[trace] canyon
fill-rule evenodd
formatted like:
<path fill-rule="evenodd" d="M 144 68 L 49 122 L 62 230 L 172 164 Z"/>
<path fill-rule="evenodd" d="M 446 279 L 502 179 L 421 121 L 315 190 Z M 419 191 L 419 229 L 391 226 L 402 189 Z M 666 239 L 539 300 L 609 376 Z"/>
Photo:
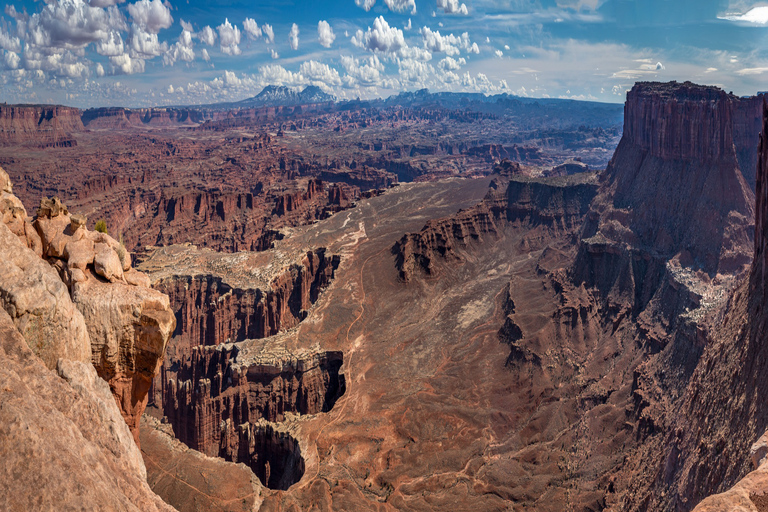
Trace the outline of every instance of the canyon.
<path fill-rule="evenodd" d="M 370 103 L 319 101 L 277 104 L 284 91 L 269 88 L 259 100 L 225 107 L 68 110 L 7 107 L 0 171 L 0 319 L 5 440 L 0 453 L 45 477 L 41 504 L 74 503 L 73 487 L 110 509 L 176 510 L 611 510 L 616 511 L 763 510 L 768 409 L 763 407 L 766 249 L 768 245 L 768 109 L 762 96 L 746 98 L 695 83 L 638 83 L 628 92 L 621 129 L 611 106 L 417 91 Z M 35 493 L 9 473 L 2 483 L 5 508 L 31 502 Z M 34 146 L 31 134 L 62 128 L 77 146 Z M 58 481 L 54 475 L 75 464 L 81 451 L 98 476 L 77 469 Z M 14 446 L 39 446 L 46 437 L 56 441 L 31 454 Z M 89 229 L 101 219 L 111 234 Z"/>

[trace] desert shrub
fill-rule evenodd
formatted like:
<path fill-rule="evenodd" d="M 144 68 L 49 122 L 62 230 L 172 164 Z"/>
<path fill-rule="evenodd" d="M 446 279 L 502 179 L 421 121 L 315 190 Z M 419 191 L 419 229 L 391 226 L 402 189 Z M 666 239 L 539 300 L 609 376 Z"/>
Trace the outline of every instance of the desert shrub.
<path fill-rule="evenodd" d="M 99 232 L 106 234 L 108 233 L 107 225 L 106 224 L 105 220 L 101 219 L 96 222 L 94 229 Z"/>

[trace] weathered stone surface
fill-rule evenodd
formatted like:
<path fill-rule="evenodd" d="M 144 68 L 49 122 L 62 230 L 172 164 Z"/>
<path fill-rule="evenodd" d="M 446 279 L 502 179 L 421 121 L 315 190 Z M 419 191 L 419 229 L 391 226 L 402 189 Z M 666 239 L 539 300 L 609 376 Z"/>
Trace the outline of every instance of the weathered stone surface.
<path fill-rule="evenodd" d="M 91 358 L 90 342 L 84 319 L 72 302 L 67 288 L 52 267 L 24 245 L 4 224 L 0 224 L 0 305 L 8 313 L 34 353 L 39 356 L 48 368 L 55 368 L 59 358 L 88 362 Z"/>
<path fill-rule="evenodd" d="M 78 214 L 74 214 L 70 216 L 71 226 L 71 231 L 74 232 L 81 228 L 86 226 L 87 222 L 87 217 L 84 215 Z"/>
<path fill-rule="evenodd" d="M 119 283 L 104 283 L 91 274 L 85 281 L 73 284 L 72 298 L 79 311 L 83 314 L 90 338 L 94 364 L 100 376 L 108 382 L 124 416 L 137 441 L 139 421 L 147 402 L 147 392 L 162 360 L 166 345 L 175 327 L 176 322 L 166 295 L 151 289 Z"/>
<path fill-rule="evenodd" d="M 127 283 L 136 286 L 147 288 L 151 288 L 151 281 L 148 275 L 135 269 L 130 269 L 124 273 L 124 277 Z"/>
<path fill-rule="evenodd" d="M 750 458 L 752 463 L 752 467 L 756 469 L 760 467 L 763 462 L 768 454 L 768 432 L 766 432 L 754 443 L 750 449 Z"/>
<path fill-rule="evenodd" d="M 107 244 L 100 243 L 95 245 L 94 268 L 95 272 L 110 282 L 115 282 L 123 279 L 123 265 L 117 253 Z"/>
<path fill-rule="evenodd" d="M 246 341 L 214 347 L 196 347 L 187 358 L 172 366 L 163 367 L 164 410 L 178 438 L 189 446 L 211 456 L 219 455 L 236 462 L 247 462 L 247 444 L 239 433 L 240 425 L 264 419 L 273 422 L 283 422 L 287 413 L 300 414 L 315 414 L 329 411 L 345 390 L 345 376 L 339 372 L 343 362 L 343 354 L 337 351 L 323 352 L 302 351 L 294 354 L 281 349 L 279 341 L 269 339 Z"/>
<path fill-rule="evenodd" d="M 5 311 L 0 311 L 0 402 L 0 494 L 0 510 L 68 510 L 97 509 L 107 511 L 173 511 L 170 507 L 151 491 L 146 481 L 146 473 L 140 453 L 108 389 L 89 363 L 61 360 L 57 367 L 59 375 L 47 369 L 41 360 L 33 354 Z"/>
<path fill-rule="evenodd" d="M 160 423 L 155 419 L 144 414 L 141 423 L 141 450 L 147 469 L 147 479 L 152 489 L 168 503 L 182 511 L 202 510 L 217 512 L 250 512 L 259 509 L 263 499 L 264 488 L 251 470 L 243 464 L 227 462 L 218 457 L 209 457 L 188 447 L 173 437 L 173 432 L 169 425 Z"/>
<path fill-rule="evenodd" d="M 68 210 L 58 197 L 49 198 L 45 197 L 40 200 L 40 205 L 37 211 L 37 216 L 40 217 L 51 218 L 68 214 Z"/>
<path fill-rule="evenodd" d="M 12 184 L 8 175 L 6 171 L 0 167 L 0 192 L 4 192 L 9 194 L 13 194 Z"/>

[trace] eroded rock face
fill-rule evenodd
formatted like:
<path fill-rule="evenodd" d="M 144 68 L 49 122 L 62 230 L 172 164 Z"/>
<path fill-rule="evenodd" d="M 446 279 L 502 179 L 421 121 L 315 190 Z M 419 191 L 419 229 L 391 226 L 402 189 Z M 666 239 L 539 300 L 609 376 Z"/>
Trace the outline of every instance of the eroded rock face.
<path fill-rule="evenodd" d="M 175 327 L 175 319 L 167 296 L 148 287 L 148 277 L 131 268 L 130 256 L 121 244 L 106 234 L 87 230 L 85 217 L 71 214 L 58 198 L 42 198 L 34 224 L 24 217 L 23 228 L 39 235 L 33 244 L 25 232 L 13 233 L 4 223 L 0 228 L 0 252 L 4 253 L 0 263 L 3 278 L 0 282 L 0 299 L 29 344 L 50 368 L 55 367 L 59 358 L 92 362 L 101 377 L 108 382 L 128 424 L 138 442 L 138 424 L 147 402 L 147 392 L 162 360 L 167 342 Z M 37 247 L 47 262 L 24 245 Z M 9 195 L 10 185 L 6 178 L 3 194 Z"/>
<path fill-rule="evenodd" d="M 158 255 L 141 266 L 149 272 L 158 267 L 166 269 L 154 273 L 156 289 L 168 295 L 177 318 L 177 323 L 172 344 L 173 353 L 200 345 L 213 345 L 246 339 L 264 338 L 295 326 L 304 319 L 309 309 L 318 298 L 322 289 L 329 285 L 341 259 L 322 248 L 300 254 L 293 262 L 270 272 L 267 279 L 255 279 L 248 275 L 238 276 L 251 265 L 237 260 L 237 256 L 220 255 L 208 252 L 199 253 L 194 249 L 179 249 L 183 252 L 170 256 L 175 261 L 191 259 L 199 261 L 211 257 L 210 264 L 194 265 L 186 270 L 177 264 L 166 268 L 165 257 Z M 215 268 L 220 269 L 214 273 L 202 273 Z M 232 273 L 224 267 L 231 266 Z"/>
<path fill-rule="evenodd" d="M 294 354 L 266 349 L 261 342 L 253 340 L 213 347 L 199 347 L 192 350 L 190 359 L 182 361 L 176 368 L 164 368 L 164 410 L 178 438 L 189 446 L 211 456 L 221 456 L 230 461 L 249 462 L 242 454 L 252 452 L 242 446 L 241 425 L 255 423 L 262 419 L 272 422 L 282 422 L 286 413 L 303 414 L 315 414 L 329 411 L 345 390 L 345 376 L 339 372 L 344 360 L 341 352 L 322 352 Z"/>
<path fill-rule="evenodd" d="M 138 444 L 139 422 L 148 401 L 147 394 L 162 362 L 165 348 L 175 326 L 175 319 L 166 295 L 151 289 L 119 283 L 104 283 L 91 273 L 85 281 L 74 283 L 72 296 L 88 327 L 94 364 L 100 376 L 108 382 L 126 420 Z"/>
<path fill-rule="evenodd" d="M 624 135 L 601 180 L 601 186 L 581 231 L 579 254 L 571 270 L 574 282 L 599 290 L 604 306 L 619 315 L 629 310 L 634 315 L 656 308 L 651 315 L 660 317 L 673 329 L 677 314 L 698 306 L 702 294 L 685 284 L 690 274 L 696 282 L 706 273 L 705 280 L 745 272 L 751 260 L 754 207 L 751 190 L 741 171 L 734 144 L 733 117 L 736 99 L 716 88 L 674 83 L 639 83 L 629 92 L 627 97 Z"/>
<path fill-rule="evenodd" d="M 530 250 L 542 247 L 542 240 L 578 230 L 597 191 L 597 180 L 595 174 L 587 174 L 566 178 L 535 179 L 517 175 L 522 172 L 519 165 L 507 162 L 497 170 L 503 175 L 493 185 L 485 199 L 477 205 L 448 218 L 429 221 L 419 233 L 410 233 L 402 237 L 392 249 L 402 281 L 409 281 L 417 270 L 431 276 L 437 272 L 435 264 L 440 260 L 457 261 L 461 259 L 460 252 L 474 243 L 481 243 L 484 238 L 494 239 L 505 226 L 526 226 L 529 231 L 522 243 Z"/>
<path fill-rule="evenodd" d="M 49 369 L 55 369 L 59 358 L 88 363 L 91 359 L 90 339 L 84 318 L 71 300 L 67 286 L 60 279 L 55 269 L 24 245 L 20 239 L 12 233 L 5 224 L 0 223 L 0 294 L 0 303 L 30 347 Z"/>
<path fill-rule="evenodd" d="M 745 510 L 761 510 L 767 503 L 753 500 L 755 494 L 761 495 L 767 487 L 764 462 L 752 474 L 751 446 L 768 429 L 768 409 L 764 405 L 763 397 L 768 393 L 768 346 L 765 341 L 768 324 L 765 269 L 768 240 L 766 229 L 768 206 L 766 199 L 768 168 L 768 146 L 764 135 L 768 132 L 768 112 L 765 117 L 758 156 L 756 226 L 753 262 L 749 276 L 730 296 L 727 305 L 711 317 L 707 345 L 683 398 L 682 406 L 671 431 L 657 448 L 658 455 L 654 455 L 657 477 L 648 483 L 650 507 L 658 510 L 687 509 L 713 493 L 726 493 L 701 502 L 700 510 L 736 510 L 737 504 Z M 657 492 L 662 488 L 667 489 L 664 494 Z"/>
<path fill-rule="evenodd" d="M 99 378 L 90 363 L 60 359 L 56 373 L 46 368 L 41 359 L 34 355 L 6 312 L 0 310 L 0 388 L 0 454 L 3 460 L 0 470 L 0 508 L 7 510 L 53 510 L 80 509 L 85 505 L 98 506 L 100 510 L 119 511 L 128 510 L 169 511 L 174 510 L 151 491 L 146 481 L 145 467 L 138 449 L 105 382 Z"/>
<path fill-rule="evenodd" d="M 152 489 L 168 503 L 180 510 L 204 510 L 218 512 L 249 512 L 259 509 L 263 499 L 264 488 L 254 473 L 243 464 L 233 464 L 218 457 L 208 457 L 199 452 L 190 449 L 174 437 L 169 425 L 145 415 L 142 419 L 141 430 L 141 440 L 142 452 L 147 468 L 147 480 Z"/>

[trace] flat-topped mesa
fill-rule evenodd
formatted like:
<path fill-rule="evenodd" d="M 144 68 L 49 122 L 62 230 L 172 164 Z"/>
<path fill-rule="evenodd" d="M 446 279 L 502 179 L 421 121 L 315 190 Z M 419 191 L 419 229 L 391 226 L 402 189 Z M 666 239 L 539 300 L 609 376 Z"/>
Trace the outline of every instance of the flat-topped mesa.
<path fill-rule="evenodd" d="M 44 147 L 77 145 L 72 138 L 72 134 L 84 130 L 79 109 L 55 105 L 4 105 L 0 106 L 0 144 L 30 142 Z"/>
<path fill-rule="evenodd" d="M 753 194 L 740 169 L 734 141 L 734 111 L 746 105 L 753 109 L 752 101 L 742 101 L 716 88 L 673 83 L 639 83 L 628 93 L 624 135 L 601 179 L 601 188 L 591 207 L 581 233 L 581 248 L 572 269 L 574 281 L 599 290 L 602 298 L 619 311 L 628 307 L 638 314 L 655 297 L 665 295 L 664 316 L 677 317 L 672 312 L 695 306 L 701 293 L 676 292 L 657 294 L 668 282 L 676 290 L 691 290 L 699 285 L 682 285 L 688 275 L 698 274 L 694 281 L 708 287 L 710 280 L 720 274 L 719 282 L 744 271 L 751 261 L 754 208 Z M 685 300 L 670 300 L 674 296 Z"/>
<path fill-rule="evenodd" d="M 729 94 L 717 88 L 700 86 L 689 82 L 682 83 L 637 83 L 628 93 L 625 108 L 624 138 L 655 156 L 665 159 L 714 159 L 734 157 L 733 134 L 733 110 Z"/>
<path fill-rule="evenodd" d="M 625 105 L 624 139 L 646 151 L 651 155 L 666 160 L 722 160 L 729 161 L 736 158 L 747 182 L 753 189 L 755 184 L 755 150 L 760 132 L 762 115 L 761 97 L 739 98 L 714 87 L 696 85 L 690 82 L 678 83 L 641 82 L 636 84 L 628 93 Z"/>

